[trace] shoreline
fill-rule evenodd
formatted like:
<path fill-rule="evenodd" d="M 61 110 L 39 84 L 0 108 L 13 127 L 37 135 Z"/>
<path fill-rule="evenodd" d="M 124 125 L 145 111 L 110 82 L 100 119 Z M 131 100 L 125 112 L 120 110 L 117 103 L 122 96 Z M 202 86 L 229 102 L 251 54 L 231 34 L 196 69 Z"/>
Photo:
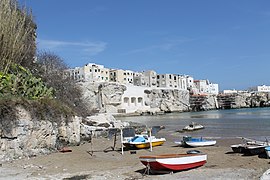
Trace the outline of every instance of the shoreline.
<path fill-rule="evenodd" d="M 165 179 L 226 179 L 259 179 L 268 168 L 270 160 L 256 156 L 244 156 L 240 154 L 232 152 L 230 145 L 238 143 L 242 140 L 237 138 L 227 139 L 217 139 L 217 144 L 214 146 L 195 148 L 190 148 L 178 147 L 174 142 L 176 135 L 162 129 L 158 135 L 166 138 L 167 140 L 162 146 L 154 147 L 152 152 L 148 149 L 135 150 L 136 154 L 131 154 L 130 151 L 124 151 L 123 156 L 121 153 L 121 144 L 119 135 L 116 142 L 116 149 L 112 150 L 113 143 L 113 139 L 101 138 L 94 138 L 91 143 L 86 143 L 79 146 L 68 147 L 72 152 L 63 153 L 58 152 L 47 155 L 43 155 L 35 157 L 16 160 L 10 162 L 2 163 L 0 179 L 69 179 L 77 177 L 83 179 Z M 177 153 L 184 153 L 192 149 L 196 149 L 208 155 L 207 162 L 204 166 L 198 168 L 185 171 L 176 172 L 171 174 L 144 175 L 145 167 L 139 160 L 139 156 L 143 155 Z"/>

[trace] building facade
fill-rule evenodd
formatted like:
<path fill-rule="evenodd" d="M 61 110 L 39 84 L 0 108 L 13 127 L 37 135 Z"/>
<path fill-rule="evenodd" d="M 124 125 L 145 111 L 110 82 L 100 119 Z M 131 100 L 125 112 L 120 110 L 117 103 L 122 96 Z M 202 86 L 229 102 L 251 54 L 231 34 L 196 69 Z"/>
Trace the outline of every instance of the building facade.
<path fill-rule="evenodd" d="M 72 78 L 78 81 L 98 82 L 109 82 L 109 69 L 104 67 L 103 65 L 98 65 L 93 63 L 89 63 L 82 67 L 75 67 L 74 69 L 70 69 L 66 71 L 69 75 Z"/>
<path fill-rule="evenodd" d="M 132 84 L 133 86 L 133 80 L 134 72 L 129 70 L 115 69 L 111 69 L 109 75 L 110 73 L 110 78 L 109 78 L 111 82 L 116 82 L 122 84 Z"/>
<path fill-rule="evenodd" d="M 196 80 L 195 82 L 193 77 L 188 75 L 166 74 L 157 74 L 155 71 L 151 70 L 140 72 L 135 72 L 130 70 L 114 69 L 105 68 L 103 65 L 99 65 L 94 63 L 89 63 L 85 65 L 85 66 L 67 70 L 66 73 L 72 78 L 78 81 L 99 82 L 114 82 L 122 84 L 129 85 L 145 87 L 160 88 L 164 88 L 184 90 L 189 90 L 191 94 L 218 94 L 218 84 L 213 84 L 206 80 Z M 258 91 L 265 92 L 270 92 L 270 86 L 258 86 Z"/>

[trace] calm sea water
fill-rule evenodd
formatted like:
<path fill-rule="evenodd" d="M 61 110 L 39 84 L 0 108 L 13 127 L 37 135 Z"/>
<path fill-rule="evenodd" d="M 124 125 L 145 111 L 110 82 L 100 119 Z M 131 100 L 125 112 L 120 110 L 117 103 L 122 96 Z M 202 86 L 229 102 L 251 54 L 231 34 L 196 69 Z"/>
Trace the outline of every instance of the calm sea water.
<path fill-rule="evenodd" d="M 185 126 L 192 122 L 196 122 L 203 125 L 204 125 L 205 129 L 188 133 L 193 136 L 199 136 L 219 138 L 245 137 L 260 140 L 270 139 L 270 108 L 246 108 L 244 109 L 220 110 L 197 112 L 172 113 L 156 116 L 146 116 L 126 117 L 116 118 L 124 121 L 130 121 L 137 122 L 145 124 L 150 127 L 150 126 L 161 125 L 165 126 L 166 130 L 172 133 L 178 130 L 180 130 Z"/>

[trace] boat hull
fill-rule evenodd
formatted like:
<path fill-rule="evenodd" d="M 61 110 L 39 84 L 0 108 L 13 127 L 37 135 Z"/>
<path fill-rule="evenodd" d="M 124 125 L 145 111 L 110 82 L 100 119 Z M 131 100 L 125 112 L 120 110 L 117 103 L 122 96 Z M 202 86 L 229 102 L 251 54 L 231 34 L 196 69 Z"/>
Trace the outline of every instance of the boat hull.
<path fill-rule="evenodd" d="M 135 144 L 135 147 L 139 149 L 151 148 L 150 147 L 150 143 L 142 143 L 140 144 Z M 152 147 L 159 146 L 163 144 L 164 144 L 165 141 L 158 141 L 156 142 L 152 142 Z"/>
<path fill-rule="evenodd" d="M 212 146 L 216 144 L 216 141 L 212 140 L 204 140 L 202 141 L 188 141 L 184 143 L 187 145 L 193 147 L 199 147 L 208 146 Z"/>
<path fill-rule="evenodd" d="M 135 142 L 137 143 L 133 142 L 135 143 L 129 142 L 131 143 L 124 143 L 124 146 L 128 148 L 144 149 L 149 148 L 150 148 L 150 143 L 151 142 Z M 159 146 L 163 144 L 164 144 L 165 140 L 163 140 L 161 141 L 152 142 L 151 145 L 152 143 L 152 147 Z"/>
<path fill-rule="evenodd" d="M 232 147 L 233 152 L 237 153 L 241 153 L 247 155 L 258 155 L 266 152 L 265 150 L 265 146 L 263 145 L 251 145 L 243 144 L 239 144 L 237 145 L 231 145 L 231 149 Z"/>
<path fill-rule="evenodd" d="M 265 146 L 253 146 L 255 147 L 251 146 L 249 146 L 245 148 L 244 154 L 249 155 L 257 155 L 265 153 Z"/>
<path fill-rule="evenodd" d="M 168 155 L 148 156 L 142 156 L 141 155 L 140 160 L 145 166 L 150 167 L 151 171 L 152 170 L 160 171 L 165 170 L 180 171 L 195 168 L 201 166 L 205 164 L 207 160 L 207 155 L 205 154 L 173 154 L 172 155 Z"/>

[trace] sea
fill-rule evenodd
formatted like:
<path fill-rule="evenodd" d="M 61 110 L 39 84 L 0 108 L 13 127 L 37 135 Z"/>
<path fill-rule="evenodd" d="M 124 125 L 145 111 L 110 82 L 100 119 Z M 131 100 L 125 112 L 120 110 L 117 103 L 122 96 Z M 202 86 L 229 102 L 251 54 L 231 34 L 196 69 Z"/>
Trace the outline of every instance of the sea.
<path fill-rule="evenodd" d="M 215 138 L 223 138 L 221 139 L 230 138 L 247 138 L 264 141 L 265 140 L 270 140 L 270 108 L 269 107 L 265 108 L 245 108 L 239 109 L 221 110 L 217 110 L 194 112 L 168 113 L 163 115 L 151 116 L 143 116 L 121 117 L 115 118 L 123 121 L 136 122 L 144 124 L 148 127 L 155 126 L 165 126 L 167 132 L 174 133 L 180 130 L 181 131 L 184 127 L 192 122 L 195 122 L 203 125 L 205 128 L 197 131 L 187 132 L 192 136 L 201 136 Z"/>

